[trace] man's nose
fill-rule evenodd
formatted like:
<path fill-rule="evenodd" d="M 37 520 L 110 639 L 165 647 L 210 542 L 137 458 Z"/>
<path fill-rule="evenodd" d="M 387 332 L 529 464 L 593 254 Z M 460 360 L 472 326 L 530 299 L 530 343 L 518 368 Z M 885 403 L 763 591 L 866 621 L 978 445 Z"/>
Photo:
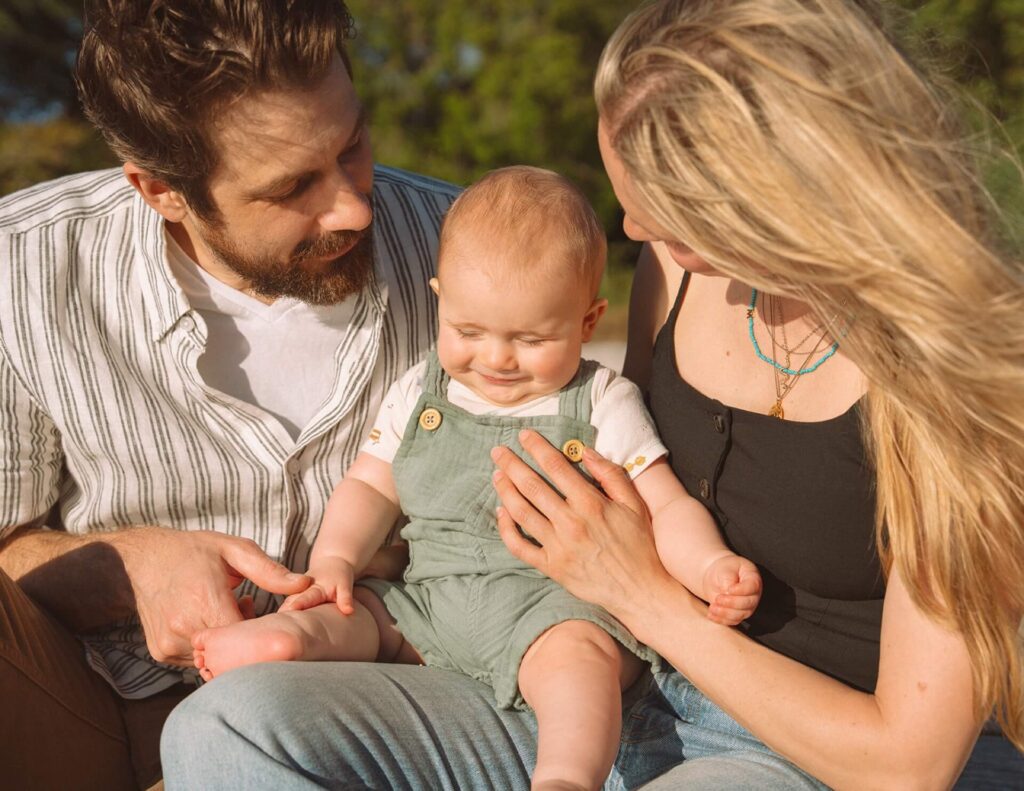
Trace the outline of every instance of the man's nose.
<path fill-rule="evenodd" d="M 319 223 L 325 231 L 359 231 L 369 226 L 372 219 L 372 208 L 369 196 L 361 192 L 352 178 L 344 169 L 340 168 L 331 186 L 330 207 L 319 216 Z"/>

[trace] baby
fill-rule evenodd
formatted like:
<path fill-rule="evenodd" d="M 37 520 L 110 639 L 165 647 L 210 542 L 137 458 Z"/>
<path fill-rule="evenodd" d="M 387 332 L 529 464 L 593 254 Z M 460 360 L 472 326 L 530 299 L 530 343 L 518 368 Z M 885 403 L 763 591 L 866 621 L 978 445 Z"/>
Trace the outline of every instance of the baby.
<path fill-rule="evenodd" d="M 205 679 L 251 662 L 294 659 L 425 663 L 466 673 L 493 686 L 498 705 L 534 708 L 540 735 L 532 788 L 599 788 L 613 766 L 621 725 L 621 692 L 655 656 L 604 610 L 581 601 L 511 555 L 497 535 L 490 449 L 503 444 L 524 455 L 517 436 L 524 427 L 538 431 L 578 465 L 586 444 L 627 469 L 652 515 L 658 550 L 667 569 L 695 594 L 717 606 L 715 619 L 732 625 L 750 616 L 759 600 L 761 581 L 755 566 L 726 548 L 709 513 L 687 493 L 671 471 L 638 390 L 631 382 L 579 356 L 608 304 L 597 296 L 606 250 L 603 232 L 585 197 L 563 177 L 537 168 L 511 167 L 489 173 L 455 200 L 441 230 L 437 278 L 430 282 L 439 299 L 438 349 L 394 384 L 385 399 L 367 443 L 330 498 L 307 573 L 315 580 L 307 590 L 288 598 L 276 614 L 198 633 L 193 641 L 196 665 Z M 410 547 L 410 564 L 401 583 L 358 576 L 402 513 L 411 521 L 401 530 Z"/>

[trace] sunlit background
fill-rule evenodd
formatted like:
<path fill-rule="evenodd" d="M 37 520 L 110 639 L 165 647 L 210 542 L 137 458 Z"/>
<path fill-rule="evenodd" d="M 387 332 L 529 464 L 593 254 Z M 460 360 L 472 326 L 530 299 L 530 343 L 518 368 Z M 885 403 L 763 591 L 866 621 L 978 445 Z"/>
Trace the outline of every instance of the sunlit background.
<path fill-rule="evenodd" d="M 610 266 L 603 288 L 613 307 L 602 327 L 604 338 L 622 338 L 635 246 L 622 236 L 620 215 L 599 161 L 591 85 L 594 68 L 604 42 L 632 5 L 622 0 L 349 0 L 359 31 L 351 46 L 358 88 L 370 111 L 376 160 L 464 184 L 491 168 L 512 163 L 527 163 L 553 168 L 575 179 L 590 197 L 610 234 Z M 85 122 L 75 97 L 69 71 L 81 31 L 81 3 L 58 0 L 0 0 L 0 195 L 67 173 L 117 164 L 99 137 Z M 915 12 L 904 19 L 918 54 L 947 63 L 946 76 L 957 81 L 977 104 L 973 119 L 980 134 L 1003 136 L 1006 145 L 1024 154 L 1024 0 L 903 0 L 890 6 Z M 1024 215 L 1024 190 L 1012 162 L 994 160 L 985 171 L 988 183 L 1019 224 Z"/>

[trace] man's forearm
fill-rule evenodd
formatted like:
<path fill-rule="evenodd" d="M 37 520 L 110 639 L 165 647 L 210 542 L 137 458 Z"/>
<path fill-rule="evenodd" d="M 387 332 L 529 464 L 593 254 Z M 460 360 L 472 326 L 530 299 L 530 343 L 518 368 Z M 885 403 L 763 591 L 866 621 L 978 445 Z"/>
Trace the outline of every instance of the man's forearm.
<path fill-rule="evenodd" d="M 18 530 L 0 544 L 0 569 L 18 582 L 24 591 L 74 633 L 89 631 L 129 616 L 135 608 L 133 591 L 117 545 L 125 531 L 84 536 L 71 535 L 62 531 L 24 527 Z"/>

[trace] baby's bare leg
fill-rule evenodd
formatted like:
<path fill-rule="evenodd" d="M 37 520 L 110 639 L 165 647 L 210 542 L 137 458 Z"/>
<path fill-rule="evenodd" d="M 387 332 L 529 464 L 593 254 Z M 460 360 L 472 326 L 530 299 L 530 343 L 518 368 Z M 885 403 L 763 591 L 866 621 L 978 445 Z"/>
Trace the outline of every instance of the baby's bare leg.
<path fill-rule="evenodd" d="M 205 680 L 237 667 L 258 662 L 299 660 L 374 661 L 379 657 L 385 661 L 414 661 L 382 602 L 369 591 L 358 587 L 355 592 L 355 613 L 343 615 L 334 603 L 324 604 L 307 610 L 272 613 L 265 616 L 199 632 L 193 638 L 194 662 Z"/>
<path fill-rule="evenodd" d="M 531 789 L 598 789 L 608 776 L 618 749 L 621 727 L 621 691 L 636 679 L 643 666 L 641 660 L 626 651 L 609 635 L 596 625 L 585 621 L 566 621 L 547 630 L 528 649 L 520 666 L 518 682 L 524 698 L 535 711 L 538 723 L 538 756 Z"/>

